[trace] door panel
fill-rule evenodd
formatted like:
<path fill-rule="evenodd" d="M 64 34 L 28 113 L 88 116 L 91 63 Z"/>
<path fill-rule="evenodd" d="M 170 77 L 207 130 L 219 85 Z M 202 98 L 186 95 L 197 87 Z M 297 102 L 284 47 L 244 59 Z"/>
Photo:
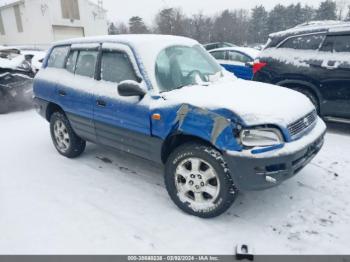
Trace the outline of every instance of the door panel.
<path fill-rule="evenodd" d="M 326 39 L 321 48 L 321 53 L 328 55 L 322 55 L 323 60 L 320 66 L 320 75 L 321 83 L 320 90 L 325 100 L 323 105 L 324 109 L 324 115 L 330 116 L 350 118 L 350 41 L 350 35 L 331 35 L 326 37 Z"/>
<path fill-rule="evenodd" d="M 159 151 L 155 145 L 160 140 L 151 137 L 151 131 L 149 109 L 149 102 L 151 99 L 147 96 L 141 100 L 139 97 L 124 97 L 119 95 L 118 90 L 118 84 L 123 81 L 128 80 L 137 81 L 139 75 L 135 70 L 136 63 L 131 62 L 133 58 L 125 50 L 126 47 L 119 44 L 114 45 L 108 44 L 108 50 L 103 50 L 101 58 L 101 81 L 97 84 L 94 95 L 94 119 L 97 137 L 99 143 L 125 151 L 150 159 L 155 159 L 155 151 Z M 144 81 L 141 85 L 144 89 L 147 89 Z"/>
<path fill-rule="evenodd" d="M 60 76 L 61 80 L 59 80 L 57 88 L 57 92 L 58 100 L 60 105 L 67 114 L 70 121 L 75 132 L 81 137 L 87 140 L 92 141 L 96 141 L 96 138 L 93 120 L 93 109 L 94 101 L 92 93 L 88 91 L 91 90 L 95 87 L 96 83 L 94 79 L 73 74 L 65 70 Z"/>
<path fill-rule="evenodd" d="M 94 98 L 93 93 L 98 81 L 95 80 L 95 70 L 97 63 L 98 50 L 72 50 L 67 60 L 66 67 L 63 71 L 58 82 L 57 91 L 58 100 L 60 105 L 67 114 L 67 115 L 76 134 L 86 140 L 92 141 L 96 141 L 96 134 L 93 120 Z"/>
<path fill-rule="evenodd" d="M 324 105 L 324 113 L 325 115 L 350 118 L 350 67 L 348 68 L 342 67 L 340 66 L 335 69 L 326 69 L 322 78 L 321 79 L 321 85 L 320 89 L 323 96 L 325 100 Z M 349 59 L 350 62 L 350 56 Z"/>
<path fill-rule="evenodd" d="M 253 78 L 253 70 L 251 66 L 247 66 L 247 62 L 252 62 L 253 60 L 252 58 L 240 52 L 231 50 L 227 52 L 227 60 L 224 66 L 226 69 L 232 72 L 238 77 L 243 79 L 250 80 Z"/>
<path fill-rule="evenodd" d="M 243 63 L 226 61 L 225 62 L 223 65 L 221 62 L 221 64 L 224 68 L 230 72 L 234 73 L 238 78 L 246 79 L 247 80 L 251 80 L 253 76 L 253 72 L 252 68 L 248 67 Z"/>

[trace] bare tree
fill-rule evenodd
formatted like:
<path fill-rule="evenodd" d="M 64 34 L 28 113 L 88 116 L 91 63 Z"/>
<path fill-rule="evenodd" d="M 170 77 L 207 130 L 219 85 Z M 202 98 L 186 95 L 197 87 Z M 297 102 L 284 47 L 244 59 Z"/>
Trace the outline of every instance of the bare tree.
<path fill-rule="evenodd" d="M 210 42 L 212 37 L 213 23 L 211 18 L 206 16 L 201 12 L 199 12 L 199 13 L 192 16 L 191 23 L 192 28 L 191 32 L 191 36 L 195 39 L 202 43 L 206 43 Z"/>
<path fill-rule="evenodd" d="M 245 9 L 225 10 L 214 16 L 206 16 L 201 11 L 191 16 L 187 16 L 183 13 L 181 8 L 164 8 L 159 11 L 155 17 L 153 27 L 147 27 L 141 18 L 136 16 L 129 19 L 129 26 L 122 23 L 111 23 L 109 27 L 109 32 L 114 34 L 131 33 L 144 33 L 151 32 L 163 34 L 186 36 L 193 38 L 204 44 L 210 42 L 229 42 L 240 45 L 244 45 L 254 43 L 262 43 L 266 41 L 270 33 L 288 29 L 302 23 L 314 20 L 342 19 L 350 21 L 350 0 L 323 0 L 317 9 L 307 5 L 303 6 L 299 3 L 286 6 L 278 3 L 271 11 L 267 11 L 263 5 L 255 7 L 250 11 Z"/>
<path fill-rule="evenodd" d="M 337 16 L 338 20 L 341 20 L 346 19 L 348 9 L 350 5 L 350 0 L 338 0 L 336 1 L 337 11 Z"/>
<path fill-rule="evenodd" d="M 345 16 L 345 21 L 350 21 L 350 4 L 348 7 L 348 11 L 346 17 Z"/>
<path fill-rule="evenodd" d="M 123 23 L 113 22 L 109 24 L 108 33 L 111 35 L 124 34 L 128 34 L 129 32 L 128 26 L 125 24 Z"/>
<path fill-rule="evenodd" d="M 129 32 L 132 34 L 142 34 L 149 33 L 149 31 L 142 18 L 138 16 L 134 16 L 129 19 Z"/>
<path fill-rule="evenodd" d="M 162 34 L 179 35 L 186 35 L 186 28 L 185 28 L 188 21 L 186 21 L 187 19 L 180 8 L 165 8 L 167 9 L 162 9 L 156 16 L 155 23 L 155 27 L 157 32 Z"/>

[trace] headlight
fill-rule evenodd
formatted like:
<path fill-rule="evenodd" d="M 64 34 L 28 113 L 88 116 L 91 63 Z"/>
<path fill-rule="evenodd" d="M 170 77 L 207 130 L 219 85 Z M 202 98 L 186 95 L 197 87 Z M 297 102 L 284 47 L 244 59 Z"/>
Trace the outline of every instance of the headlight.
<path fill-rule="evenodd" d="M 280 144 L 284 142 L 283 139 L 281 132 L 279 130 L 271 128 L 262 128 L 260 129 L 243 129 L 240 134 L 240 138 L 241 142 L 244 146 L 251 147 L 259 147 L 270 146 Z"/>

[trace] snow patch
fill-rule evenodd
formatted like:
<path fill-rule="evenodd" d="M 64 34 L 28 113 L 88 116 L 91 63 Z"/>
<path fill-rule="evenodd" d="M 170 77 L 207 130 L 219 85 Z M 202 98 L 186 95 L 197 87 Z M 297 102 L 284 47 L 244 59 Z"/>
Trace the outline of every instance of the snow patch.
<path fill-rule="evenodd" d="M 277 60 L 282 63 L 291 64 L 298 67 L 310 67 L 310 62 L 315 62 L 319 61 L 319 65 L 324 65 L 328 63 L 328 61 L 338 61 L 337 66 L 350 66 L 350 52 L 340 52 L 336 53 L 326 52 L 314 50 L 301 50 L 286 48 L 268 48 L 270 49 L 265 49 L 263 53 L 261 54 L 261 58 L 272 58 Z"/>
<path fill-rule="evenodd" d="M 221 109 L 227 109 L 231 111 L 241 118 L 242 118 L 246 125 L 253 126 L 257 125 L 272 124 L 280 125 L 285 127 L 291 123 L 303 117 L 314 110 L 314 107 L 308 98 L 298 92 L 282 87 L 256 82 L 226 77 L 208 86 L 188 86 L 181 89 L 162 93 L 167 102 L 158 102 L 158 106 L 167 106 L 173 104 L 189 104 L 198 107 L 205 108 L 210 110 Z M 298 107 L 294 107 L 297 103 Z"/>

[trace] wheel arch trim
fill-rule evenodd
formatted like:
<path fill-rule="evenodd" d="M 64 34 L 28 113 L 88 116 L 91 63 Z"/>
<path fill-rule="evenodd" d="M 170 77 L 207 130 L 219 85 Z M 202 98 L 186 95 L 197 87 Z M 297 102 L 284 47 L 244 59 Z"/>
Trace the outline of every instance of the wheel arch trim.
<path fill-rule="evenodd" d="M 323 100 L 322 99 L 322 95 L 315 85 L 307 81 L 301 80 L 286 79 L 276 83 L 276 85 L 281 86 L 293 84 L 291 85 L 298 85 L 303 86 L 312 91 L 316 94 L 319 101 Z"/>

